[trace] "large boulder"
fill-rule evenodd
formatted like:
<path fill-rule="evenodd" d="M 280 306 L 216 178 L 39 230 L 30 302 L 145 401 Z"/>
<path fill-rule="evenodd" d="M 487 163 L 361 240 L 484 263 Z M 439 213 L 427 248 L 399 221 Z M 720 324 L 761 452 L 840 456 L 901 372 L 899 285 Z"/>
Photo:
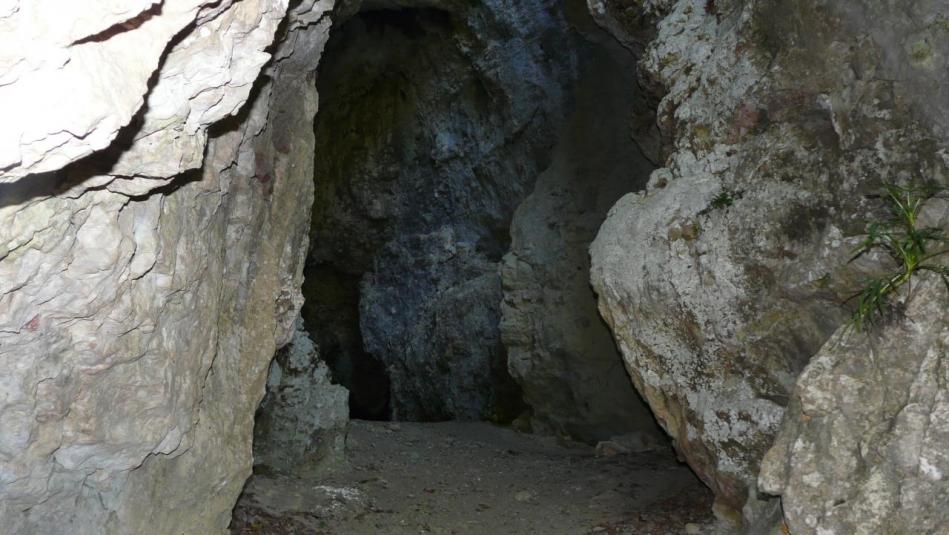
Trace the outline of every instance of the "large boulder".
<path fill-rule="evenodd" d="M 716 493 L 716 512 L 740 525 L 766 521 L 775 510 L 756 485 L 760 461 L 773 442 L 798 374 L 848 315 L 841 305 L 858 286 L 865 267 L 847 265 L 849 250 L 863 232 L 863 220 L 879 205 L 863 195 L 876 191 L 882 181 L 946 180 L 944 97 L 936 89 L 944 74 L 946 28 L 934 3 L 918 3 L 906 11 L 871 1 L 837 2 L 816 0 L 736 2 L 663 1 L 657 36 L 646 51 L 643 79 L 666 90 L 658 114 L 659 126 L 673 142 L 665 167 L 654 172 L 646 192 L 623 197 L 612 210 L 592 247 L 592 281 L 600 297 L 600 308 L 624 353 L 632 378 L 685 459 Z"/>
<path fill-rule="evenodd" d="M 343 460 L 347 426 L 349 419 L 348 390 L 332 383 L 328 368 L 319 355 L 319 349 L 302 326 L 302 321 L 298 320 L 291 342 L 279 350 L 271 363 L 267 381 L 267 393 L 257 409 L 254 431 L 254 460 L 255 472 L 281 474 L 293 477 L 312 475 L 338 466 Z"/>
<path fill-rule="evenodd" d="M 870 333 L 855 332 L 851 327 L 842 328 L 809 363 L 800 377 L 776 442 L 763 461 L 760 484 L 765 492 L 781 495 L 784 515 L 792 534 L 893 534 L 944 533 L 949 525 L 949 356 L 949 292 L 936 276 L 924 277 L 916 283 L 901 319 L 873 327 Z"/>

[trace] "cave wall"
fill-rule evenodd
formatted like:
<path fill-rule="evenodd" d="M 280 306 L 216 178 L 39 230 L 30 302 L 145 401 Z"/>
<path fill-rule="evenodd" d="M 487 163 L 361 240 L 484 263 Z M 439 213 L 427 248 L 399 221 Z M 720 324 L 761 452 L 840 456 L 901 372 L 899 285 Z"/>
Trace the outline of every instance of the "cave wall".
<path fill-rule="evenodd" d="M 912 391 L 928 400 L 917 411 L 938 422 L 944 389 L 929 371 L 918 375 L 930 393 L 909 389 L 906 374 L 851 375 L 847 367 L 868 353 L 860 344 L 838 348 L 823 345 L 848 317 L 843 303 L 880 264 L 880 258 L 847 265 L 852 248 L 863 236 L 865 220 L 880 213 L 880 201 L 868 198 L 884 181 L 947 184 L 945 96 L 946 18 L 937 1 L 901 5 L 864 1 L 589 1 L 595 15 L 623 41 L 636 44 L 642 21 L 656 20 L 658 31 L 648 46 L 641 71 L 645 86 L 663 91 L 657 120 L 671 151 L 662 167 L 652 174 L 646 193 L 626 195 L 611 211 L 592 248 L 592 281 L 600 297 L 600 310 L 612 329 L 636 384 L 683 457 L 716 493 L 716 513 L 755 534 L 766 531 L 779 513 L 769 493 L 784 493 L 786 520 L 794 533 L 874 532 L 879 513 L 856 519 L 862 504 L 880 503 L 885 511 L 906 498 L 871 496 L 875 489 L 917 484 L 893 458 L 881 459 L 871 441 L 896 438 L 872 426 L 898 423 L 894 406 L 873 417 L 863 412 L 848 425 L 830 414 L 876 403 L 874 391 L 889 392 L 910 403 Z M 941 348 L 946 309 L 918 304 L 938 316 L 914 324 L 915 336 L 887 330 L 880 360 L 902 338 L 909 361 L 932 364 Z M 782 425 L 786 428 L 762 489 L 757 484 L 760 463 Z M 837 496 L 836 486 L 862 496 L 852 504 L 831 512 L 820 497 Z M 814 466 L 826 467 L 839 444 L 846 463 L 817 479 Z M 850 381 L 866 385 L 847 396 L 827 393 L 828 387 Z M 802 445 L 815 463 L 780 472 L 781 462 L 803 460 Z M 825 392 L 813 424 L 808 424 L 815 391 Z M 908 514 L 935 517 L 931 500 Z M 920 467 L 919 452 L 901 460 Z M 941 475 L 929 483 L 945 494 Z"/>
<path fill-rule="evenodd" d="M 497 262 L 508 249 L 510 221 L 515 207 L 528 195 L 553 143 L 555 125 L 563 115 L 565 88 L 572 77 L 575 62 L 567 26 L 554 0 L 534 0 L 526 2 L 376 2 L 340 10 L 327 59 L 321 68 L 321 95 L 326 106 L 317 121 L 317 171 L 311 248 L 305 293 L 314 298 L 304 314 L 338 379 L 353 390 L 352 404 L 378 411 L 385 384 L 356 384 L 377 358 L 391 379 L 391 415 L 397 419 L 418 420 L 512 418 L 519 407 L 516 388 L 507 373 L 506 356 L 499 332 L 501 285 Z M 350 304 L 358 297 L 358 310 Z"/>
<path fill-rule="evenodd" d="M 511 249 L 501 262 L 502 295 L 500 335 L 507 350 L 509 371 L 523 390 L 533 432 L 572 437 L 594 443 L 632 432 L 660 435 L 649 410 L 632 387 L 610 332 L 597 311 L 595 295 L 589 285 L 589 247 L 612 205 L 623 195 L 643 188 L 654 166 L 643 150 L 655 150 L 656 132 L 640 136 L 644 146 L 637 145 L 630 127 L 644 98 L 636 81 L 636 56 L 599 28 L 585 11 L 567 11 L 570 21 L 577 32 L 578 76 L 571 88 L 572 110 L 557 133 L 558 143 L 552 150 L 551 164 L 538 177 L 533 192 L 518 206 L 511 224 Z"/>
<path fill-rule="evenodd" d="M 277 348 L 288 341 L 302 300 L 299 292 L 312 193 L 312 117 L 317 107 L 312 72 L 327 34 L 329 2 L 299 2 L 288 17 L 286 1 L 246 1 L 237 3 L 187 1 L 118 3 L 74 2 L 67 4 L 6 3 L 0 16 L 4 77 L 0 90 L 5 113 L 0 186 L 0 367 L 0 520 L 6 533 L 221 533 L 230 521 L 230 511 L 250 470 L 253 412 L 263 394 L 267 365 Z M 240 115 L 209 130 L 210 125 L 240 111 Z M 280 26 L 281 46 L 271 46 Z"/>

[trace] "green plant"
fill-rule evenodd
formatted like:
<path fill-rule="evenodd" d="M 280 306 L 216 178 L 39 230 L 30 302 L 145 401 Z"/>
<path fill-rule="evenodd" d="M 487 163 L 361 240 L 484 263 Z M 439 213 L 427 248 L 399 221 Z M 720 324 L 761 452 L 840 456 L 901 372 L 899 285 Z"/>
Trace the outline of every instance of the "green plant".
<path fill-rule="evenodd" d="M 949 292 L 949 269 L 935 262 L 936 258 L 949 253 L 949 235 L 943 229 L 935 227 L 918 228 L 918 216 L 923 203 L 939 193 L 940 189 L 905 187 L 887 184 L 882 195 L 891 211 L 891 217 L 885 221 L 871 221 L 867 228 L 867 236 L 854 250 L 850 263 L 873 250 L 882 250 L 896 262 L 897 271 L 883 277 L 868 279 L 862 289 L 850 298 L 858 300 L 851 322 L 857 330 L 865 330 L 889 305 L 888 301 L 891 295 L 909 282 L 916 272 L 927 271 L 939 274 Z"/>
<path fill-rule="evenodd" d="M 729 191 L 721 191 L 711 202 L 711 206 L 716 209 L 720 209 L 725 208 L 730 206 L 734 203 L 734 199 Z"/>
<path fill-rule="evenodd" d="M 708 215 L 713 210 L 725 209 L 731 206 L 735 201 L 743 196 L 743 191 L 734 191 L 726 189 L 722 189 L 710 202 L 708 206 L 699 212 L 699 215 Z"/>

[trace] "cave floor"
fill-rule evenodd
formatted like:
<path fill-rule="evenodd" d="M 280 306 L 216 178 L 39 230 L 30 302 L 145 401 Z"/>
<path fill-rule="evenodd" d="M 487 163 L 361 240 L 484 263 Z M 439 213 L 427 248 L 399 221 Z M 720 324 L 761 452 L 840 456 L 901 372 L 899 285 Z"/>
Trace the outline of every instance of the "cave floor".
<path fill-rule="evenodd" d="M 353 421 L 350 426 L 347 447 L 347 461 L 310 480 L 253 475 L 236 509 L 231 529 L 234 535 L 328 534 L 339 535 L 386 534 L 642 534 L 695 533 L 710 522 L 711 495 L 685 466 L 677 463 L 671 451 L 597 456 L 591 447 L 513 431 L 483 423 L 397 423 Z"/>

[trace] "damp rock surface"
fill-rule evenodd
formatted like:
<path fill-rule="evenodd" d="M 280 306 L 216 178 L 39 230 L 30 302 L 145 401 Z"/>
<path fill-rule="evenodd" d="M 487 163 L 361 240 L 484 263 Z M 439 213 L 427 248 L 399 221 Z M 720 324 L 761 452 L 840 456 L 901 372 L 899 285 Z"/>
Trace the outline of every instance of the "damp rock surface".
<path fill-rule="evenodd" d="M 613 533 L 622 534 L 683 534 L 687 523 L 701 524 L 710 534 L 709 493 L 684 466 L 676 462 L 668 449 L 598 458 L 590 446 L 520 433 L 482 423 L 393 423 L 353 421 L 349 429 L 348 450 L 349 466 L 314 478 L 296 478 L 253 476 L 236 509 L 230 533 L 241 535 L 307 533 L 334 535 L 448 533 L 479 535 L 499 532 L 512 535 Z"/>

